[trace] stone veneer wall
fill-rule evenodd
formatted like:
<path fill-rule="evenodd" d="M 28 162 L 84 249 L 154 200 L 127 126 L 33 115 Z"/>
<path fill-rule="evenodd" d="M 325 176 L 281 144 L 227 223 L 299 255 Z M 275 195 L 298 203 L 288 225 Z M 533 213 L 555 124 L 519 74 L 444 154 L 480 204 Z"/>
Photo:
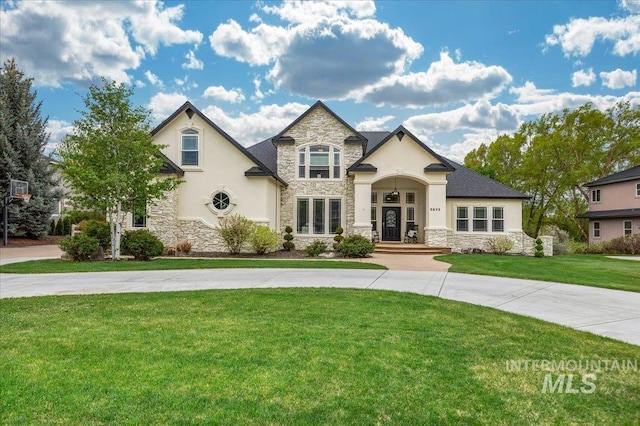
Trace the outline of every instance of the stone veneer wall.
<path fill-rule="evenodd" d="M 363 155 L 363 146 L 358 143 L 344 143 L 345 139 L 353 134 L 321 106 L 312 111 L 285 134 L 295 139 L 295 143 L 277 143 L 278 158 L 277 173 L 290 185 L 282 190 L 280 203 L 280 224 L 278 232 L 284 235 L 286 226 L 291 226 L 294 230 L 296 249 L 303 249 L 315 240 L 324 240 L 331 249 L 333 242 L 333 236 L 321 237 L 312 235 L 306 236 L 296 236 L 295 197 L 304 195 L 341 197 L 343 201 L 344 219 L 342 226 L 345 231 L 343 235 L 347 236 L 357 232 L 370 237 L 371 229 L 354 230 L 353 225 L 355 220 L 354 213 L 354 189 L 353 178 L 346 177 L 346 169 Z M 340 147 L 342 152 L 341 179 L 337 181 L 316 179 L 298 180 L 296 163 L 298 147 L 309 143 L 328 143 Z"/>
<path fill-rule="evenodd" d="M 165 192 L 165 197 L 160 199 L 155 200 L 147 206 L 147 229 L 157 237 L 166 246 L 175 247 L 178 241 L 178 224 L 177 220 L 178 210 L 178 188 Z"/>
<path fill-rule="evenodd" d="M 493 234 L 489 233 L 485 234 L 471 233 L 467 234 L 461 233 L 455 233 L 452 231 L 447 231 L 447 246 L 451 248 L 453 253 L 458 253 L 469 250 L 477 249 L 488 250 L 487 241 L 500 235 L 507 235 L 514 243 L 514 248 L 507 253 L 512 254 L 521 254 L 533 257 L 534 253 L 535 239 L 530 237 L 524 232 L 507 232 L 506 234 Z M 540 236 L 543 242 L 544 256 L 553 256 L 553 237 L 549 236 Z"/>

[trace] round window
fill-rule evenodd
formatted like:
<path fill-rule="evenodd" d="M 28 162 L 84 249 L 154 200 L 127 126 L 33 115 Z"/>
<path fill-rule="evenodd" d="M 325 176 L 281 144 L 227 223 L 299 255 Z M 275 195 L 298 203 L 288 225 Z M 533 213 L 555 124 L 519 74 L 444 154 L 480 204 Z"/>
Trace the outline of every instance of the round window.
<path fill-rule="evenodd" d="M 213 197 L 212 204 L 215 209 L 221 211 L 225 210 L 229 207 L 230 203 L 230 199 L 229 195 L 223 192 L 218 192 L 213 195 Z"/>

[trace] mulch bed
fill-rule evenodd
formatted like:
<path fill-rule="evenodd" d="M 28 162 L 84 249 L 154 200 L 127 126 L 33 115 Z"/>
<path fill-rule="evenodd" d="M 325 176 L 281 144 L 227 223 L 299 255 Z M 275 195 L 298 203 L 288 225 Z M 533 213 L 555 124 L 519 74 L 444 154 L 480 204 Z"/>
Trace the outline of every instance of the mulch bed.
<path fill-rule="evenodd" d="M 59 241 L 66 237 L 62 236 L 45 236 L 39 239 L 33 239 L 21 237 L 8 237 L 8 247 L 24 247 L 46 245 L 57 245 Z"/>
<path fill-rule="evenodd" d="M 245 258 L 254 258 L 277 259 L 308 259 L 309 257 L 306 252 L 297 250 L 289 251 L 281 250 L 261 255 L 253 253 L 242 253 L 234 255 L 226 252 L 192 252 L 187 255 L 177 255 L 174 257 L 195 257 L 218 258 L 236 258 L 240 259 Z"/>

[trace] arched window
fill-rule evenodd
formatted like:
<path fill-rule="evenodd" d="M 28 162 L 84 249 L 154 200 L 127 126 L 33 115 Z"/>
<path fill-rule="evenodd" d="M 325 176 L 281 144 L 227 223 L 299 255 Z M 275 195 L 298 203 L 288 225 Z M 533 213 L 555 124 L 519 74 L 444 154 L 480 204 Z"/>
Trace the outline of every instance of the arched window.
<path fill-rule="evenodd" d="M 298 159 L 299 173 L 298 177 L 302 179 L 339 179 L 341 176 L 341 157 L 339 148 L 327 145 L 311 145 L 299 149 L 299 155 Z"/>
<path fill-rule="evenodd" d="M 182 132 L 181 148 L 182 154 L 182 166 L 199 166 L 199 133 L 195 130 L 189 129 Z"/>

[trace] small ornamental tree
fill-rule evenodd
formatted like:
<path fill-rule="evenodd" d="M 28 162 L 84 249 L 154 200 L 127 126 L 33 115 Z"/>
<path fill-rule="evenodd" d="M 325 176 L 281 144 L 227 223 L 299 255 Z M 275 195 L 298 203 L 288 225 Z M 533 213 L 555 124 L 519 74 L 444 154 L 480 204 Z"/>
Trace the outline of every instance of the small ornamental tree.
<path fill-rule="evenodd" d="M 138 211 L 154 199 L 163 198 L 166 191 L 174 189 L 180 181 L 172 177 L 159 179 L 160 170 L 164 162 L 158 154 L 162 146 L 155 145 L 150 134 L 150 112 L 142 107 L 134 107 L 131 101 L 132 89 L 103 79 L 102 86 L 92 85 L 84 99 L 85 109 L 82 113 L 82 117 L 73 123 L 75 132 L 64 139 L 59 150 L 63 178 L 73 189 L 72 200 L 82 207 L 105 211 L 110 225 L 112 260 L 120 259 L 120 243 L 126 211 Z"/>
<path fill-rule="evenodd" d="M 295 247 L 295 243 L 293 241 L 294 237 L 292 234 L 293 229 L 289 226 L 288 225 L 285 229 L 285 233 L 284 237 L 283 237 L 285 241 L 283 244 L 283 248 L 288 251 L 292 251 Z"/>
<path fill-rule="evenodd" d="M 344 230 L 342 227 L 338 226 L 335 230 L 336 234 L 333 239 L 335 241 L 333 245 L 334 250 L 337 250 L 340 244 L 344 239 L 345 237 L 341 235 L 343 234 Z"/>
<path fill-rule="evenodd" d="M 541 258 L 544 257 L 544 252 L 543 243 L 542 239 L 538 238 L 535 240 L 535 244 L 534 248 L 535 248 L 534 256 L 537 257 Z"/>

